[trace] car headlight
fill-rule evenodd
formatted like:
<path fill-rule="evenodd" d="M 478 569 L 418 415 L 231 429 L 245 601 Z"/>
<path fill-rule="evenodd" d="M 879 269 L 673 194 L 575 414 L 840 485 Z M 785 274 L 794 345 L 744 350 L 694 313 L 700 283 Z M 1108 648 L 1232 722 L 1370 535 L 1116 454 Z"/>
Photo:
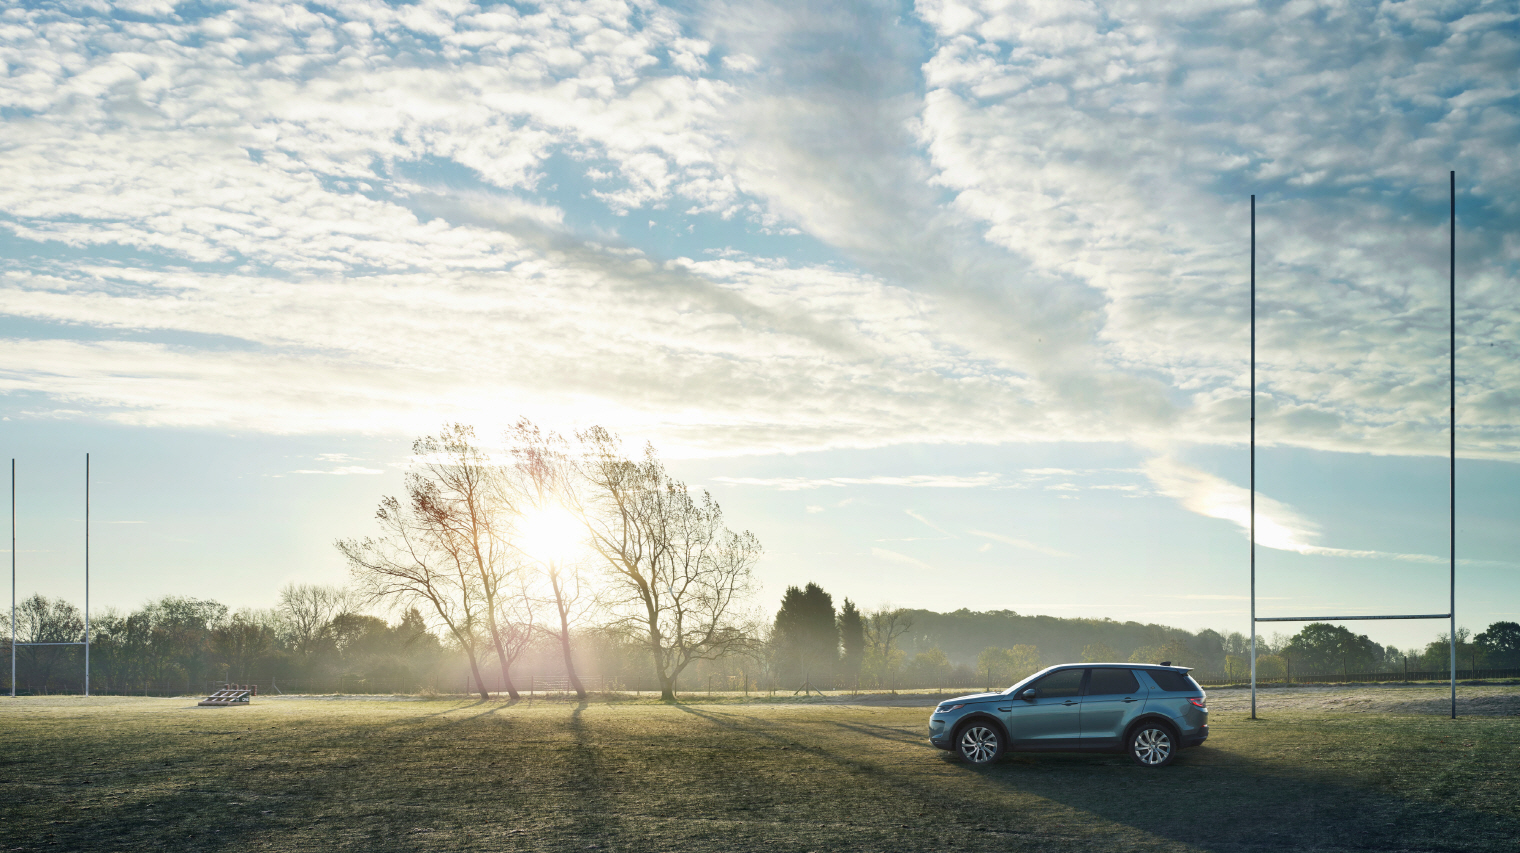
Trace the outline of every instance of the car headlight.
<path fill-rule="evenodd" d="M 937 709 L 937 713 L 943 713 L 957 710 L 965 706 L 965 703 L 948 706 L 941 706 Z"/>

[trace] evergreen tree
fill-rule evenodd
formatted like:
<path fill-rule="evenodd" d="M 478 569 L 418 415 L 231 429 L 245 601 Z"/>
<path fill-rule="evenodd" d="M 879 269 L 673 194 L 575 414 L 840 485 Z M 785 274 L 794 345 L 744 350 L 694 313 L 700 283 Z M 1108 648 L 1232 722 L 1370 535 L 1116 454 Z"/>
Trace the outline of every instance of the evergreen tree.
<path fill-rule="evenodd" d="M 808 583 L 805 588 L 789 587 L 783 597 L 781 607 L 776 615 L 773 638 L 777 672 L 783 684 L 802 685 L 804 681 L 833 675 L 838 662 L 839 634 L 832 597 L 815 583 Z"/>
<path fill-rule="evenodd" d="M 842 651 L 841 671 L 847 678 L 855 679 L 859 677 L 863 661 L 865 648 L 865 628 L 862 616 L 856 606 L 850 599 L 846 598 L 839 612 L 837 623 Z"/>

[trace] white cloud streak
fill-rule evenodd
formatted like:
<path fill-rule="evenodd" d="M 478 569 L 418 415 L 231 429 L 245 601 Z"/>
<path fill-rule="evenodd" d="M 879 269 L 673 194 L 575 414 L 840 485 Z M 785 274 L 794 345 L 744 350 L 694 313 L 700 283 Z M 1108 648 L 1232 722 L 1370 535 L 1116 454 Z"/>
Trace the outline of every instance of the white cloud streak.
<path fill-rule="evenodd" d="M 901 553 L 877 547 L 872 547 L 869 552 L 876 557 L 891 562 L 924 570 L 932 571 L 934 567 L 923 561 Z"/>
<path fill-rule="evenodd" d="M 1161 494 L 1174 498 L 1186 509 L 1204 516 L 1229 521 L 1249 535 L 1251 524 L 1250 491 L 1216 476 L 1190 467 L 1167 455 L 1147 461 L 1144 470 Z M 1256 542 L 1263 547 L 1309 555 L 1374 559 L 1387 559 L 1424 564 L 1446 564 L 1450 558 L 1434 555 L 1337 548 L 1312 543 L 1320 534 L 1319 527 L 1285 504 L 1259 493 L 1256 497 Z"/>
<path fill-rule="evenodd" d="M 1017 548 L 1055 557 L 1071 557 L 1071 554 L 1041 545 L 1022 539 L 1001 534 L 977 530 L 969 530 L 970 534 L 991 540 Z"/>

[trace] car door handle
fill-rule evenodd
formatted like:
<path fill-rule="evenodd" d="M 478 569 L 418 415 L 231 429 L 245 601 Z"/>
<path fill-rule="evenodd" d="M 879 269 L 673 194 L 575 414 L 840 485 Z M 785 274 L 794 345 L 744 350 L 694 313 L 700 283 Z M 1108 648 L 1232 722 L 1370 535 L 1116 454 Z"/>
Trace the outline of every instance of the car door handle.
<path fill-rule="evenodd" d="M 998 707 L 997 710 L 1001 712 L 1009 712 L 1013 709 L 1010 705 L 1009 707 Z"/>
<path fill-rule="evenodd" d="M 1063 706 L 1068 706 L 1080 704 L 1079 702 L 1073 701 L 1068 700 L 1068 701 L 1062 703 Z"/>
<path fill-rule="evenodd" d="M 1134 702 L 1140 700 L 1133 698 L 1126 698 L 1120 701 L 1128 703 Z"/>

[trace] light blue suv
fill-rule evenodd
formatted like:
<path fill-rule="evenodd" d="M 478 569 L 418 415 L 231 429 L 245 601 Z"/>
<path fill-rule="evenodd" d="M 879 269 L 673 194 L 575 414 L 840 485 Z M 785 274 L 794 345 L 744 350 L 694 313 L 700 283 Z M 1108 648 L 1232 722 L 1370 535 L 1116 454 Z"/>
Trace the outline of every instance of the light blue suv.
<path fill-rule="evenodd" d="M 1145 664 L 1092 663 L 1058 665 L 1042 670 L 1002 692 L 970 695 L 943 701 L 930 718 L 930 742 L 937 747 L 954 751 L 964 760 L 979 765 L 994 762 L 1006 751 L 1126 751 L 1143 767 L 1161 767 L 1170 763 L 1179 749 L 1199 745 L 1208 738 L 1206 694 L 1188 674 L 1190 668 Z"/>

